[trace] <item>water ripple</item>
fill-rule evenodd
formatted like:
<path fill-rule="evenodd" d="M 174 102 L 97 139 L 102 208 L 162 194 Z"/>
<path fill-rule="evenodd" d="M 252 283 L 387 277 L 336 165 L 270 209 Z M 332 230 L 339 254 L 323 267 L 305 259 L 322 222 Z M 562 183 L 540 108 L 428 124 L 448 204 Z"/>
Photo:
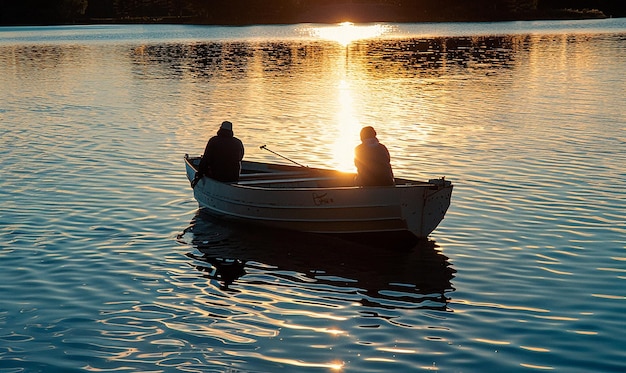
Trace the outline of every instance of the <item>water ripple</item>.
<path fill-rule="evenodd" d="M 472 35 L 427 37 L 423 34 L 359 41 L 346 47 L 316 40 L 181 38 L 154 39 L 156 27 L 109 25 L 88 33 L 127 32 L 150 37 L 65 43 L 3 41 L 0 45 L 0 151 L 3 176 L 0 180 L 0 277 L 0 359 L 2 372 L 147 370 L 162 371 L 350 371 L 369 372 L 427 370 L 458 371 L 623 371 L 624 298 L 626 225 L 623 83 L 625 54 L 623 30 L 569 34 L 559 22 L 556 32 L 511 33 L 499 36 Z M 361 125 L 375 125 L 381 140 L 390 148 L 395 173 L 412 178 L 446 177 L 456 184 L 450 211 L 428 242 L 407 252 L 378 250 L 326 238 L 223 224 L 199 214 L 182 166 L 183 153 L 199 153 L 222 120 L 231 118 L 251 160 L 279 161 L 257 145 L 267 144 L 304 164 L 353 169 L 353 151 Z M 223 28 L 179 27 L 193 35 L 232 32 Z M 236 33 L 266 30 L 260 25 Z M 608 25 L 623 21 L 601 20 Z"/>

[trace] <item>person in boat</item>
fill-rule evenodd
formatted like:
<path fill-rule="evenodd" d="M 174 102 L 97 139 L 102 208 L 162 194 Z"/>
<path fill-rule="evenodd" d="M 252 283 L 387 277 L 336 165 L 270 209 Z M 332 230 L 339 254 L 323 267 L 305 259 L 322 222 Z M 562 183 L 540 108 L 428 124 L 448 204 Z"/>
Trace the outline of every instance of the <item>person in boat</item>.
<path fill-rule="evenodd" d="M 241 169 L 241 161 L 244 155 L 244 147 L 242 142 L 234 136 L 231 121 L 222 122 L 216 135 L 210 138 L 206 145 L 205 150 L 200 162 L 198 171 L 192 183 L 193 188 L 201 178 L 206 176 L 222 182 L 238 182 Z"/>
<path fill-rule="evenodd" d="M 379 142 L 376 136 L 377 134 L 374 128 L 370 126 L 366 126 L 361 129 L 360 133 L 361 143 L 355 149 L 355 158 L 354 160 L 357 171 L 356 183 L 360 186 L 386 186 L 395 184 L 394 177 L 390 161 L 390 155 L 386 146 Z"/>

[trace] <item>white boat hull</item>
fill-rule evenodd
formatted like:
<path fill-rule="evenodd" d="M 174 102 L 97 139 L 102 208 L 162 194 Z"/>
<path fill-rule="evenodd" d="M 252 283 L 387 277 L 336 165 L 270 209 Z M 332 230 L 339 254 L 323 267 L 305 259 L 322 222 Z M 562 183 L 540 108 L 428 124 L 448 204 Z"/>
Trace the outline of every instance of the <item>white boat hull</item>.
<path fill-rule="evenodd" d="M 202 178 L 194 188 L 194 195 L 200 206 L 219 216 L 284 229 L 315 233 L 353 236 L 380 234 L 396 234 L 422 238 L 427 237 L 441 222 L 449 206 L 453 187 L 451 183 L 442 179 L 420 182 L 397 179 L 397 186 L 371 187 L 353 186 L 354 174 L 302 167 L 275 165 L 243 161 L 241 181 L 234 183 L 222 183 L 207 177 Z M 195 177 L 198 158 L 186 157 L 187 176 L 190 181 Z"/>

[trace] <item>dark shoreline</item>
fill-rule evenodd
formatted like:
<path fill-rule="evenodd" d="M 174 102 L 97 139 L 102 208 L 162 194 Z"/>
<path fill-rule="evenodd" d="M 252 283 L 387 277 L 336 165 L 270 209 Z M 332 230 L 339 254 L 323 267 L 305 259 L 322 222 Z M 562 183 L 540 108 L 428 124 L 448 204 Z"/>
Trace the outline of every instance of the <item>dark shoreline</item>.
<path fill-rule="evenodd" d="M 348 21 L 354 23 L 374 23 L 378 22 L 389 23 L 467 22 L 500 22 L 523 21 L 570 20 L 603 19 L 612 18 L 597 10 L 551 10 L 516 14 L 511 16 L 492 17 L 488 16 L 480 17 L 403 17 L 399 18 L 387 17 L 356 17 L 352 18 L 340 17 L 319 17 L 296 19 L 273 20 L 253 21 L 255 20 L 217 21 L 207 21 L 191 16 L 132 17 L 116 18 L 92 18 L 72 23 L 62 23 L 58 25 L 85 24 L 177 24 L 200 25 L 231 26 L 271 25 L 286 24 L 316 23 L 323 24 L 334 24 Z"/>
<path fill-rule="evenodd" d="M 104 7 L 95 5 L 97 1 L 84 1 L 84 8 L 76 9 L 68 9 L 51 6 L 46 8 L 42 6 L 26 10 L 17 5 L 8 5 L 0 1 L 0 26 L 70 25 L 75 24 L 176 24 L 236 26 L 270 24 L 293 24 L 310 23 L 333 24 L 342 22 L 363 23 L 386 22 L 395 23 L 452 22 L 481 22 L 600 19 L 626 16 L 626 5 L 609 7 L 605 9 L 591 8 L 578 9 L 568 8 L 540 8 L 536 7 L 506 8 L 488 2 L 481 5 L 461 5 L 453 0 L 449 2 L 447 6 L 436 4 L 436 0 L 429 0 L 401 5 L 382 4 L 381 0 L 364 0 L 358 4 L 339 1 L 333 4 L 292 7 L 271 7 L 264 3 L 256 3 L 251 0 L 241 0 L 228 6 L 187 8 L 151 8 L 133 9 L 121 5 Z M 429 6 L 419 7 L 417 3 L 425 3 Z M 142 0 L 147 3 L 153 0 Z"/>

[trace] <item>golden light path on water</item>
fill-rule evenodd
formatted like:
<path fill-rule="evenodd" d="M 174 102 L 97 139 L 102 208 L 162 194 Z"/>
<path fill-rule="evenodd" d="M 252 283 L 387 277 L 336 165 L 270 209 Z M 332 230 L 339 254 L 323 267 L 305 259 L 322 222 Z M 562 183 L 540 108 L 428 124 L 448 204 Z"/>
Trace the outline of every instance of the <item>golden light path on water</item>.
<path fill-rule="evenodd" d="M 338 83 L 340 111 L 338 114 L 337 129 L 337 136 L 332 148 L 333 152 L 333 157 L 338 164 L 339 170 L 349 171 L 354 168 L 353 159 L 353 150 L 360 140 L 354 134 L 358 134 L 362 126 L 355 113 L 351 91 L 350 83 L 346 80 L 342 80 Z"/>
<path fill-rule="evenodd" d="M 331 41 L 335 41 L 341 45 L 346 46 L 357 40 L 369 39 L 379 37 L 392 31 L 393 27 L 389 25 L 378 24 L 366 25 L 356 25 L 350 22 L 344 22 L 337 25 L 306 28 L 303 31 L 313 37 Z"/>
<path fill-rule="evenodd" d="M 349 61 L 349 45 L 356 41 L 380 37 L 393 31 L 393 26 L 380 24 L 356 25 L 350 22 L 344 22 L 337 25 L 304 28 L 302 32 L 314 38 L 337 42 L 346 52 L 337 64 L 337 70 L 343 72 L 337 75 L 341 78 L 336 84 L 339 111 L 335 122 L 336 140 L 332 148 L 332 153 L 338 169 L 345 171 L 354 171 L 353 156 L 353 149 L 359 142 L 358 134 L 361 127 L 370 124 L 362 124 L 359 120 L 355 108 L 350 78 L 347 73 Z"/>

